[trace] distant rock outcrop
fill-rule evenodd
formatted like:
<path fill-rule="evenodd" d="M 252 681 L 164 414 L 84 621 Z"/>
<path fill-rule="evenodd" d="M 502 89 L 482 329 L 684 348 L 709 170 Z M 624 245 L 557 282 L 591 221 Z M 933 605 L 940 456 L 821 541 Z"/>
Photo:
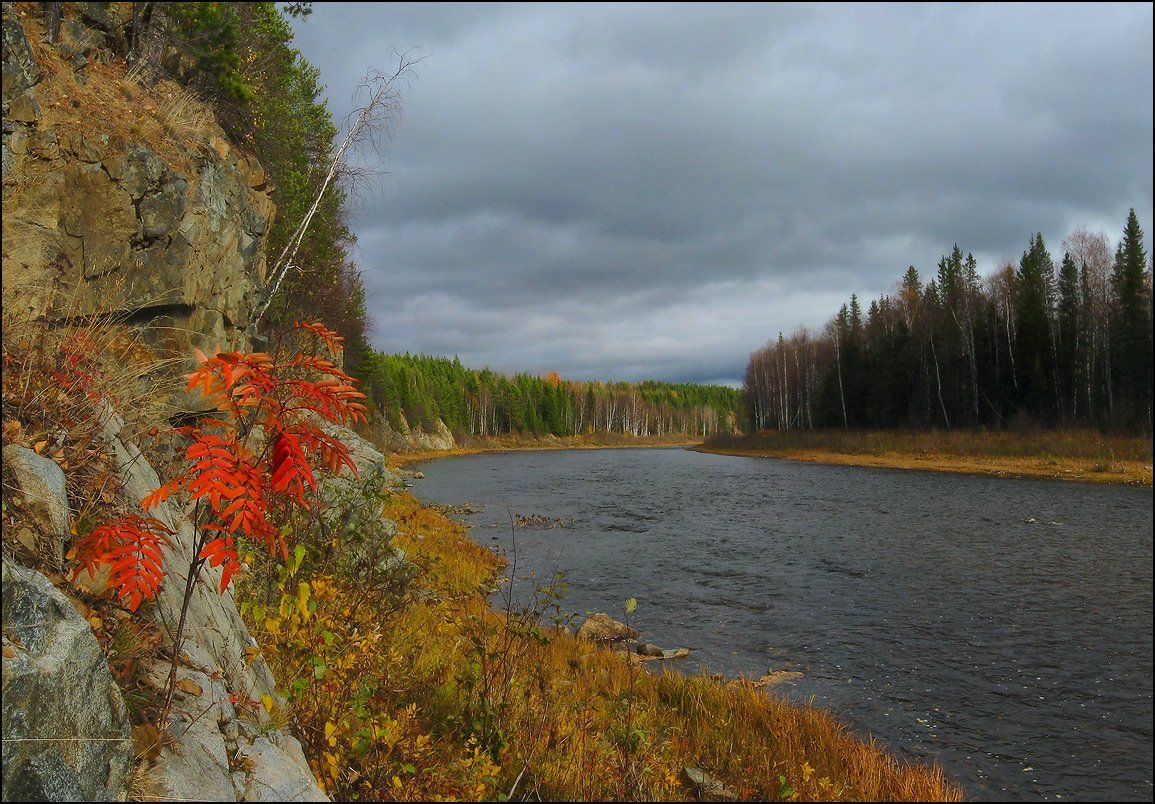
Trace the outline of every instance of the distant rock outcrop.
<path fill-rule="evenodd" d="M 380 426 L 381 439 L 389 451 L 403 453 L 449 451 L 455 449 L 457 445 L 452 433 L 440 419 L 436 420 L 431 433 L 419 428 L 412 428 L 403 415 L 399 415 L 400 424 L 398 429 L 392 429 L 385 420 Z"/>

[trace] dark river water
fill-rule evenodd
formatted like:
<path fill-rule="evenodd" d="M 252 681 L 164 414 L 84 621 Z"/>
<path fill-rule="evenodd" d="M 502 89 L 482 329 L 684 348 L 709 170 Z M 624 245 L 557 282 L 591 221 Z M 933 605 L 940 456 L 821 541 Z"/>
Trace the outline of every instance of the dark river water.
<path fill-rule="evenodd" d="M 769 669 L 802 671 L 803 677 L 776 689 L 794 700 L 813 699 L 899 754 L 937 762 L 964 785 L 969 799 L 1152 799 L 1152 491 L 1145 489 L 842 467 L 694 453 L 677 448 L 493 454 L 441 460 L 425 465 L 413 488 L 426 502 L 483 504 L 484 512 L 466 517 L 477 541 L 508 550 L 511 546 L 510 513 L 567 519 L 565 529 L 523 528 L 516 531 L 518 577 L 564 572 L 570 588 L 563 604 L 572 612 L 604 611 L 620 619 L 625 598 L 639 600 L 631 622 L 659 646 L 697 648 L 681 669 L 761 676 Z"/>

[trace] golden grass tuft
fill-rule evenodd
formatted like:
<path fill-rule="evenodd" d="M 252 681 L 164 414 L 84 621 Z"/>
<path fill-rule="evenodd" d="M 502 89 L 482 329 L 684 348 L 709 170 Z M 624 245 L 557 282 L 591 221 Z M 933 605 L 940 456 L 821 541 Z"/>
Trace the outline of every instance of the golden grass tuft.
<path fill-rule="evenodd" d="M 117 147 L 126 152 L 130 145 L 142 144 L 154 151 L 168 164 L 188 174 L 195 172 L 193 163 L 199 154 L 208 152 L 214 139 L 225 137 L 216 123 L 210 106 L 185 87 L 174 81 L 161 78 L 140 66 L 129 67 L 121 60 L 115 59 L 106 63 L 93 58 L 85 68 L 86 80 L 80 80 L 74 68 L 55 47 L 48 44 L 44 35 L 41 15 L 30 9 L 31 3 L 18 3 L 16 9 L 33 53 L 44 77 L 36 93 L 42 99 L 40 129 L 55 128 L 60 139 L 73 134 L 93 138 L 99 135 L 109 135 L 110 156 L 119 155 Z M 65 14 L 75 13 L 65 5 Z"/>

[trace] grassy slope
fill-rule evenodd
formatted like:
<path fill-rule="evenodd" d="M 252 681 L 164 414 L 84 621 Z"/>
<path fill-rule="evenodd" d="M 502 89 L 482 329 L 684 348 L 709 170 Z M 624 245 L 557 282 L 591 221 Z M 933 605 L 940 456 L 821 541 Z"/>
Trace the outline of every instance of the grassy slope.
<path fill-rule="evenodd" d="M 324 579 L 314 620 L 329 630 L 328 676 L 294 703 L 292 712 L 309 757 L 331 794 L 338 797 L 417 799 L 511 797 L 550 800 L 691 800 L 695 794 L 682 775 L 685 767 L 703 768 L 745 800 L 958 800 L 962 792 L 936 769 L 902 763 L 850 733 L 823 709 L 790 704 L 742 679 L 725 684 L 703 676 L 687 677 L 667 667 L 650 672 L 621 655 L 553 628 L 538 628 L 538 610 L 524 617 L 491 608 L 486 599 L 502 567 L 499 558 L 470 539 L 466 528 L 404 494 L 393 494 L 383 512 L 400 524 L 397 542 L 423 569 L 418 592 L 398 607 L 373 599 L 356 579 Z M 267 650 L 280 683 L 288 688 L 299 677 L 311 684 L 308 638 L 295 649 L 284 639 Z M 357 734 L 386 734 L 384 746 L 358 752 L 353 746 Z M 359 694 L 364 717 L 353 718 Z"/>
<path fill-rule="evenodd" d="M 762 431 L 751 436 L 710 438 L 700 449 L 705 452 L 786 459 L 832 464 L 924 470 L 1015 477 L 1031 477 L 1152 486 L 1151 440 L 1142 437 L 1107 435 L 1092 430 L 1043 430 L 1025 433 L 1001 431 L 854 431 L 826 430 L 797 432 Z"/>

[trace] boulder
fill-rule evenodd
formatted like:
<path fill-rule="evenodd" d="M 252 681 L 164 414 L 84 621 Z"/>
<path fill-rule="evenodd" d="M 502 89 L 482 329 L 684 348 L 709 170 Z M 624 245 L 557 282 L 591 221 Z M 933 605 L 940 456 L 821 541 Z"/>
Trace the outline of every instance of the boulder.
<path fill-rule="evenodd" d="M 804 673 L 797 671 L 769 671 L 764 676 L 752 684 L 757 687 L 768 687 L 775 686 L 782 683 L 795 680 L 803 677 Z"/>
<path fill-rule="evenodd" d="M 69 532 L 69 506 L 64 473 L 54 461 L 22 446 L 11 444 L 3 449 L 3 467 L 12 473 L 32 522 L 35 532 L 20 538 L 24 545 L 53 568 L 61 567 L 64 554 L 63 544 Z"/>
<path fill-rule="evenodd" d="M 689 648 L 663 649 L 655 645 L 646 643 L 638 646 L 636 653 L 630 653 L 629 657 L 635 662 L 640 663 L 654 661 L 679 659 L 688 657 L 693 650 Z"/>
<path fill-rule="evenodd" d="M 609 642 L 635 638 L 639 635 L 638 631 L 621 622 L 614 620 L 604 613 L 595 613 L 585 620 L 578 631 L 578 637 L 587 640 L 601 642 Z"/>
<path fill-rule="evenodd" d="M 126 798 L 134 753 L 127 709 L 91 627 L 44 575 L 4 560 L 2 568 L 3 598 L 3 800 L 8 801 L 50 800 L 63 801 L 112 801 Z"/>
<path fill-rule="evenodd" d="M 718 779 L 698 768 L 684 767 L 683 772 L 683 781 L 692 789 L 698 801 L 738 801 L 738 795 Z"/>

